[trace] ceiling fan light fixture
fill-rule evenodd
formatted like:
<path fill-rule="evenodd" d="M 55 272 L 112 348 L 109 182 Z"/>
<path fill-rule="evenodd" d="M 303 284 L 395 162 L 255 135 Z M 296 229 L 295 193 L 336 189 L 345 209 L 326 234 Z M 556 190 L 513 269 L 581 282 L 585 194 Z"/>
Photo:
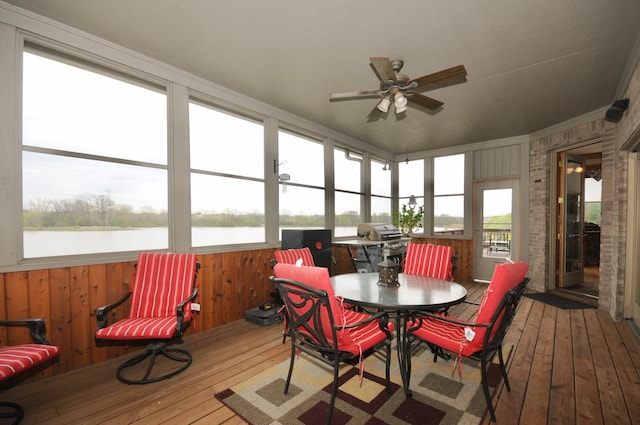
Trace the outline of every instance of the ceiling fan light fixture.
<path fill-rule="evenodd" d="M 408 103 L 407 99 L 403 94 L 399 92 L 395 94 L 394 103 L 395 109 L 397 114 L 404 112 L 407 110 L 407 103 Z"/>
<path fill-rule="evenodd" d="M 390 105 L 390 99 L 387 97 L 385 97 L 379 101 L 376 107 L 379 110 L 384 113 L 387 113 Z"/>

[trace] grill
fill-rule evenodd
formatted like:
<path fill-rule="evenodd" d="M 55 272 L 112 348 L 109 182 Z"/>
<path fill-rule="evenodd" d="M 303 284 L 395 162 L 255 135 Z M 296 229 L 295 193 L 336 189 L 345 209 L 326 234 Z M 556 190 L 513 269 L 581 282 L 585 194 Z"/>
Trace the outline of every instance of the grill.
<path fill-rule="evenodd" d="M 386 241 L 400 239 L 402 235 L 398 227 L 392 224 L 370 223 L 363 223 L 358 225 L 357 230 L 357 234 L 358 238 L 365 239 L 371 241 Z"/>

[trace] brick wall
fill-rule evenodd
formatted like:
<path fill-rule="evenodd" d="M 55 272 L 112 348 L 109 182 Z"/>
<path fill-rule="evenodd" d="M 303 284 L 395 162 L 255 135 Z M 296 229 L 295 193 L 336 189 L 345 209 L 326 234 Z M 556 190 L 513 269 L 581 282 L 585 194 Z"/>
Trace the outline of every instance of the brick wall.
<path fill-rule="evenodd" d="M 640 66 L 632 76 L 623 97 L 630 98 L 629 106 L 620 122 L 615 124 L 607 122 L 602 119 L 547 137 L 532 141 L 530 145 L 530 246 L 529 250 L 531 287 L 543 292 L 549 288 L 549 267 L 555 267 L 549 260 L 549 230 L 550 220 L 555 218 L 555 213 L 551 214 L 550 183 L 553 151 L 571 147 L 585 141 L 602 141 L 602 215 L 599 308 L 610 313 L 615 320 L 623 319 L 625 270 L 625 253 L 627 237 L 627 193 L 628 153 L 619 148 L 640 129 Z"/>
<path fill-rule="evenodd" d="M 626 154 L 616 152 L 617 143 L 615 137 L 616 125 L 602 119 L 530 142 L 530 210 L 529 233 L 530 241 L 529 252 L 531 288 L 540 291 L 549 290 L 549 277 L 556 262 L 549 261 L 550 239 L 549 228 L 556 215 L 555 211 L 551 211 L 551 179 L 557 150 L 571 149 L 575 145 L 587 142 L 602 142 L 602 212 L 599 308 L 608 312 L 616 319 L 622 318 L 622 301 L 618 296 L 624 292 L 624 249 L 626 241 L 626 183 L 627 177 Z"/>

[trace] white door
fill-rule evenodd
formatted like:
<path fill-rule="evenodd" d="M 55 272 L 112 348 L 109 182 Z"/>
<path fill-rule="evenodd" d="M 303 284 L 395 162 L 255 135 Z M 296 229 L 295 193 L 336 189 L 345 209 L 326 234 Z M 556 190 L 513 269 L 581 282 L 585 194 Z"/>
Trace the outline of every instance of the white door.
<path fill-rule="evenodd" d="M 640 251 L 640 155 L 637 153 L 632 153 L 629 162 L 628 175 L 629 181 L 628 196 L 629 208 L 626 257 L 627 271 L 626 275 L 625 306 L 625 317 L 630 317 L 638 328 L 640 325 L 640 267 L 638 263 L 638 254 Z"/>
<path fill-rule="evenodd" d="M 514 246 L 517 241 L 517 225 L 518 214 L 516 201 L 518 180 L 502 180 L 504 181 L 481 182 L 475 184 L 474 197 L 474 280 L 484 282 L 490 281 L 496 264 L 503 263 L 512 257 Z"/>

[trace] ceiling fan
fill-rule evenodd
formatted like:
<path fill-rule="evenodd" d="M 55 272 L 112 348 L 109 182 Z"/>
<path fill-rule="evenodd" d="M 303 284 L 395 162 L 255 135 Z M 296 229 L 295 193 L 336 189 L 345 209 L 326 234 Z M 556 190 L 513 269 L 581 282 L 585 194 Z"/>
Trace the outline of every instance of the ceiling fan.
<path fill-rule="evenodd" d="M 329 97 L 330 101 L 335 101 L 377 97 L 382 98 L 369 115 L 370 119 L 382 113 L 387 113 L 393 102 L 396 114 L 401 114 L 407 110 L 407 105 L 412 104 L 420 106 L 430 110 L 436 110 L 442 106 L 443 102 L 418 93 L 420 91 L 430 90 L 466 81 L 467 72 L 462 64 L 414 79 L 400 72 L 404 64 L 403 60 L 390 60 L 386 57 L 370 57 L 370 65 L 380 81 L 380 89 L 333 93 Z"/>

